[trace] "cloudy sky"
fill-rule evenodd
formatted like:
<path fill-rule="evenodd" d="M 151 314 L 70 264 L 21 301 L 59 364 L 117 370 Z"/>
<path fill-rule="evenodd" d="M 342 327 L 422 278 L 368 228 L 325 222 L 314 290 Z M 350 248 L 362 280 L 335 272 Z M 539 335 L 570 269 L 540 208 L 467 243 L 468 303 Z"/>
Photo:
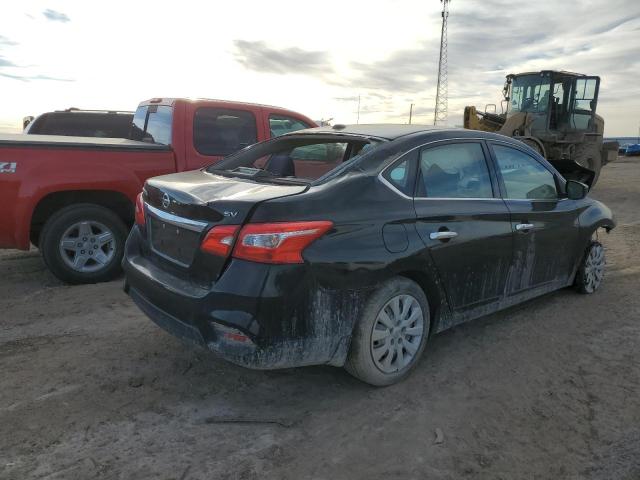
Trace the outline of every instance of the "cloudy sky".
<path fill-rule="evenodd" d="M 201 2 L 119 1 L 100 2 L 51 0 L 3 1 L 0 24 L 0 131 L 18 131 L 23 116 L 67 107 L 134 110 L 140 100 L 158 96 L 219 98 L 273 104 L 297 110 L 315 119 L 332 118 L 338 123 L 356 122 L 358 94 L 361 98 L 360 122 L 407 122 L 410 103 L 414 103 L 414 123 L 432 123 L 440 31 L 439 0 L 365 0 L 308 2 L 268 1 Z M 602 76 L 599 111 L 606 119 L 606 136 L 637 135 L 640 124 L 640 6 L 639 0 L 544 0 L 517 3 L 504 0 L 452 0 L 449 21 L 449 125 L 461 125 L 463 106 L 499 103 L 505 73 L 545 69 L 563 69 Z"/>

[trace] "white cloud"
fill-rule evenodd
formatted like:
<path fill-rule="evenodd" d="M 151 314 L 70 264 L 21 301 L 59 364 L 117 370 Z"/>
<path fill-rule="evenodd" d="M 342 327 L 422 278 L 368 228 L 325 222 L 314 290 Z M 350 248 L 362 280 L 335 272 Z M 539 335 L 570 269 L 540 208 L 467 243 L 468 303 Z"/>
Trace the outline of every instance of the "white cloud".
<path fill-rule="evenodd" d="M 430 123 L 434 103 L 440 23 L 440 2 L 419 0 L 289 2 L 246 1 L 242 2 L 135 2 L 116 0 L 107 3 L 34 1 L 6 3 L 0 21 L 0 90 L 3 94 L 0 129 L 19 128 L 23 116 L 71 106 L 85 108 L 134 109 L 139 101 L 156 96 L 180 96 L 221 98 L 273 104 L 291 108 L 315 118 L 333 118 L 342 124 L 356 121 L 357 95 L 361 95 L 361 122 L 407 121 L 410 102 L 414 104 L 414 121 Z M 562 2 L 547 0 L 516 5 L 508 0 L 457 0 L 451 4 L 449 36 L 449 123 L 460 124 L 464 105 L 498 103 L 505 73 L 556 68 L 602 76 L 599 112 L 606 118 L 608 135 L 631 135 L 637 133 L 640 87 L 634 76 L 640 59 L 640 4 L 633 0 L 593 0 L 586 2 Z"/>

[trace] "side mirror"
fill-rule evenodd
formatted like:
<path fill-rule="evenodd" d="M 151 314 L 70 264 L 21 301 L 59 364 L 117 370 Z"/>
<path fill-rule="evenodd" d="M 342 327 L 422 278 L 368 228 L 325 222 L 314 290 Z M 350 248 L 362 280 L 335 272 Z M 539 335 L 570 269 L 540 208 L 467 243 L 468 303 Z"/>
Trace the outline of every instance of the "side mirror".
<path fill-rule="evenodd" d="M 566 184 L 566 189 L 567 197 L 572 200 L 579 200 L 584 198 L 587 194 L 589 190 L 588 186 L 586 184 L 579 182 L 575 180 L 568 180 Z"/>
<path fill-rule="evenodd" d="M 34 119 L 36 117 L 32 116 L 25 116 L 23 119 L 23 129 L 27 127 Z"/>

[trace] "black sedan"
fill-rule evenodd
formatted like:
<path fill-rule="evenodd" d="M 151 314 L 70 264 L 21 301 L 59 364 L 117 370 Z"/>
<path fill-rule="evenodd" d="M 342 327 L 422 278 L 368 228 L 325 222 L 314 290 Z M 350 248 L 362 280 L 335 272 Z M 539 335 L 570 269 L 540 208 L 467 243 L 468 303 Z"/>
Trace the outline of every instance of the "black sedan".
<path fill-rule="evenodd" d="M 336 126 L 295 132 L 247 148 L 206 169 L 148 179 L 136 207 L 136 224 L 127 240 L 124 264 L 126 275 L 125 290 L 152 320 L 172 334 L 206 347 L 233 362 L 247 367 L 267 369 L 317 364 L 343 366 L 355 376 L 373 385 L 388 385 L 406 376 L 421 356 L 429 337 L 450 327 L 561 288 L 574 286 L 582 293 L 593 293 L 602 281 L 605 263 L 603 246 L 597 241 L 598 230 L 615 228 L 612 213 L 605 205 L 587 197 L 588 186 L 562 177 L 547 161 L 520 141 L 485 132 L 403 125 Z"/>

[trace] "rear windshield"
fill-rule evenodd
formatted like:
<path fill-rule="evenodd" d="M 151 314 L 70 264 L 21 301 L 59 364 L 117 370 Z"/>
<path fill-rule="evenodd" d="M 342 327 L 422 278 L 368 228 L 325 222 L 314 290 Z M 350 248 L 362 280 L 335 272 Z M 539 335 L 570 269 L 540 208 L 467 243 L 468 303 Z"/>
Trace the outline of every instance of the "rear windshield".
<path fill-rule="evenodd" d="M 131 139 L 145 142 L 166 145 L 171 145 L 172 123 L 172 114 L 173 110 L 171 106 L 157 105 L 145 105 L 139 107 L 136 111 L 131 126 L 130 137 Z"/>
<path fill-rule="evenodd" d="M 118 138 L 128 138 L 133 114 L 116 113 L 62 112 L 54 112 L 41 115 L 27 127 L 27 133 L 32 134 L 74 136 Z"/>
<path fill-rule="evenodd" d="M 256 178 L 261 180 L 278 179 L 307 182 L 313 181 L 324 176 L 341 165 L 375 148 L 381 142 L 376 139 L 360 137 L 315 135 L 303 135 L 282 137 L 255 145 L 245 149 L 209 167 L 209 172 L 235 176 Z"/>

